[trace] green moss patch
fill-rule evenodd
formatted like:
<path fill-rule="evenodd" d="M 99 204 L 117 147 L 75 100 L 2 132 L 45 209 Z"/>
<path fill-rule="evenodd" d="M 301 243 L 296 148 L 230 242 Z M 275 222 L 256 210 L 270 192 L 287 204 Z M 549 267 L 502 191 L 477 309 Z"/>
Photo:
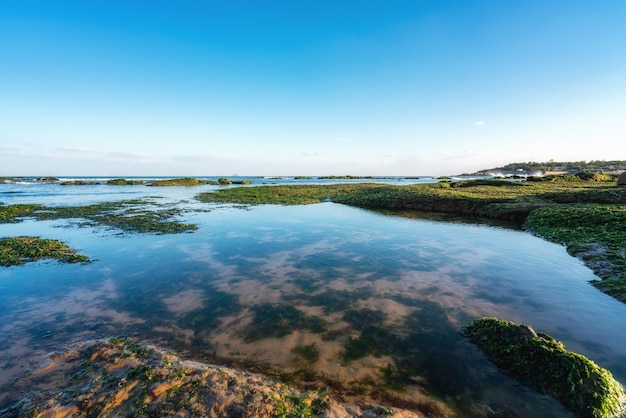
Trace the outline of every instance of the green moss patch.
<path fill-rule="evenodd" d="M 5 238 L 0 239 L 0 266 L 12 266 L 21 265 L 26 263 L 48 258 L 57 259 L 60 261 L 68 263 L 85 263 L 90 261 L 88 257 L 77 253 L 65 244 L 59 241 L 50 239 L 43 239 L 38 237 L 22 236 L 17 237 Z"/>
<path fill-rule="evenodd" d="M 537 333 L 528 325 L 517 325 L 511 322 L 492 318 L 482 318 L 474 321 L 465 328 L 465 335 L 475 344 L 501 369 L 524 383 L 529 385 L 558 399 L 569 409 L 583 417 L 593 418 L 618 416 L 626 410 L 626 395 L 621 384 L 614 379 L 609 371 L 600 367 L 582 355 L 566 350 L 562 343 L 545 334 Z"/>

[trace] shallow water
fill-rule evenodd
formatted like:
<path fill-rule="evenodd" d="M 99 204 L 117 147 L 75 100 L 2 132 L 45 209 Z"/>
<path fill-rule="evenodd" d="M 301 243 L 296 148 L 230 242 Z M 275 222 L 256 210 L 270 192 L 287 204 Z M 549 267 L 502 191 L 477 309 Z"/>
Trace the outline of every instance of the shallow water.
<path fill-rule="evenodd" d="M 405 387 L 398 395 L 415 398 L 426 392 L 467 416 L 570 416 L 556 402 L 519 385 L 496 370 L 460 334 L 461 327 L 476 317 L 493 316 L 527 324 L 564 342 L 568 349 L 582 353 L 611 371 L 620 382 L 626 381 L 626 306 L 597 291 L 588 283 L 595 275 L 561 247 L 517 230 L 464 222 L 443 222 L 418 218 L 413 214 L 385 214 L 329 203 L 297 207 L 265 206 L 247 208 L 182 202 L 189 209 L 205 208 L 209 212 L 184 212 L 184 221 L 198 224 L 199 231 L 175 235 L 120 234 L 102 228 L 79 228 L 66 221 L 27 222 L 0 225 L 0 236 L 31 235 L 59 239 L 96 261 L 87 265 L 69 265 L 47 262 L 0 269 L 0 385 L 6 384 L 48 351 L 81 339 L 117 335 L 129 335 L 173 349 L 198 359 L 226 361 L 287 373 L 310 372 L 304 382 L 314 387 L 333 385 L 355 395 L 370 393 L 373 387 Z M 49 202 L 86 204 L 120 197 L 119 187 L 104 196 L 75 194 L 59 201 L 58 193 L 90 186 L 64 187 L 50 184 Z M 144 186 L 127 186 L 122 193 L 162 197 L 174 201 L 190 201 L 200 188 L 151 189 L 147 195 Z"/>

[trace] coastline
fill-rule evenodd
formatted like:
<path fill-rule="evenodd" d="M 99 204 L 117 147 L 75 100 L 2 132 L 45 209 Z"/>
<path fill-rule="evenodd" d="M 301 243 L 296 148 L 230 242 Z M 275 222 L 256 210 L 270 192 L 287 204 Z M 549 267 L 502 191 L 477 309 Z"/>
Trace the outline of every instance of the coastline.
<path fill-rule="evenodd" d="M 326 185 L 321 186 L 305 185 L 292 187 L 276 186 L 258 186 L 253 188 L 230 188 L 211 193 L 214 202 L 236 203 L 245 205 L 266 203 L 281 204 L 302 204 L 329 201 L 363 208 L 395 210 L 425 210 L 430 212 L 456 214 L 463 216 L 475 217 L 478 222 L 493 219 L 511 222 L 547 239 L 566 244 L 570 248 L 576 249 L 571 242 L 564 242 L 567 230 L 561 230 L 563 223 L 542 222 L 559 220 L 564 212 L 570 216 L 581 214 L 566 212 L 573 210 L 594 211 L 593 216 L 598 217 L 597 208 L 609 205 L 610 210 L 624 206 L 623 190 L 607 183 L 599 184 L 582 182 L 572 184 L 568 183 L 550 184 L 537 188 L 534 184 L 494 180 L 486 182 L 482 180 L 456 186 L 447 182 L 415 186 L 395 186 L 370 184 Z M 47 207 L 43 215 L 55 219 L 80 217 L 86 214 L 82 207 L 76 214 L 60 208 L 58 215 L 52 215 Z M 125 208 L 127 215 L 133 214 L 148 202 L 134 201 Z M 101 209 L 105 212 L 112 209 L 104 206 L 88 216 L 95 222 L 99 224 Z M 129 228 L 125 224 L 109 225 L 111 227 L 137 232 L 147 232 L 147 229 Z M 244 201 L 242 193 L 249 193 L 252 189 L 256 197 L 256 201 Z M 604 269 L 608 281 L 615 277 L 615 269 Z M 532 214 L 535 218 L 535 225 L 527 224 Z M 605 268 L 609 254 L 602 252 Z M 595 256 L 587 262 L 597 262 L 599 257 Z M 168 209 L 164 214 L 169 215 L 176 214 Z M 12 221 L 19 222 L 19 213 Z M 270 194 L 277 191 L 280 198 Z M 606 203 L 610 198 L 618 202 Z M 142 209 L 141 216 L 147 215 Z M 115 205 L 114 210 L 121 209 Z M 594 244 L 600 245 L 601 241 Z"/>

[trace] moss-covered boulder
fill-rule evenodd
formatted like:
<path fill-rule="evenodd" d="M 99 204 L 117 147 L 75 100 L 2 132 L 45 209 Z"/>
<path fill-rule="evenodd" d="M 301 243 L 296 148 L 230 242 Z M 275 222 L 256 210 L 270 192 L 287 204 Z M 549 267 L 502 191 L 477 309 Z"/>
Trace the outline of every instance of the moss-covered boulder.
<path fill-rule="evenodd" d="M 74 181 L 65 181 L 60 183 L 60 185 L 65 186 L 73 186 L 92 185 L 97 185 L 101 184 L 99 182 L 91 181 L 76 180 Z"/>
<path fill-rule="evenodd" d="M 166 180 L 156 181 L 150 184 L 150 186 L 195 186 L 208 184 L 208 181 L 201 180 L 194 178 L 176 178 L 174 179 L 170 179 Z"/>
<path fill-rule="evenodd" d="M 144 182 L 139 180 L 129 180 L 121 178 L 117 179 L 111 179 L 106 182 L 107 185 L 118 185 L 122 186 L 127 185 L 140 185 L 144 184 Z"/>
<path fill-rule="evenodd" d="M 219 185 L 229 185 L 233 184 L 232 180 L 231 180 L 227 178 L 219 178 L 218 181 Z"/>
<path fill-rule="evenodd" d="M 612 176 L 601 173 L 591 172 L 579 172 L 574 175 L 582 180 L 589 181 L 609 181 L 614 180 Z"/>
<path fill-rule="evenodd" d="M 559 400 L 568 408 L 582 417 L 589 418 L 619 417 L 626 412 L 626 395 L 621 384 L 615 380 L 609 371 L 598 366 L 594 362 L 579 354 L 566 350 L 562 343 L 545 334 L 537 333 L 528 325 L 520 325 L 495 318 L 482 318 L 474 321 L 465 328 L 465 335 L 485 353 L 491 361 L 504 371 L 522 382 L 550 395 Z"/>

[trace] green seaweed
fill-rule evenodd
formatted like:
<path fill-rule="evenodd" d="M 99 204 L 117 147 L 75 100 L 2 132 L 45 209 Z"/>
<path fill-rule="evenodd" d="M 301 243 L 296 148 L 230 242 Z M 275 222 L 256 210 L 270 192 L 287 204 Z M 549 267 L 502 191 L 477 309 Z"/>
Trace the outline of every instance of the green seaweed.
<path fill-rule="evenodd" d="M 201 193 L 195 197 L 198 201 L 209 203 L 265 204 L 300 205 L 319 203 L 330 200 L 334 197 L 356 187 L 365 187 L 361 185 L 281 185 L 277 186 L 262 186 L 239 188 L 229 188 L 221 189 L 213 192 Z"/>
<path fill-rule="evenodd" d="M 315 282 L 310 280 L 298 278 L 293 280 L 294 284 L 297 284 L 303 291 L 311 293 L 299 293 L 294 295 L 286 296 L 286 300 L 306 302 L 310 306 L 322 306 L 325 314 L 329 314 L 335 312 L 342 311 L 354 303 L 360 300 L 364 300 L 370 297 L 372 293 L 371 289 L 367 288 L 361 288 L 351 291 L 345 290 L 325 289 L 322 293 L 310 294 L 320 287 L 319 282 Z"/>
<path fill-rule="evenodd" d="M 293 353 L 300 359 L 310 364 L 314 363 L 318 361 L 320 355 L 315 343 L 306 345 L 294 347 L 291 351 Z"/>
<path fill-rule="evenodd" d="M 349 337 L 340 356 L 343 362 L 348 362 L 356 360 L 369 355 L 373 355 L 379 357 L 383 355 L 390 355 L 398 353 L 398 348 L 399 340 L 397 336 L 393 334 L 389 328 L 375 325 L 367 325 L 362 329 L 360 334 L 357 338 Z"/>
<path fill-rule="evenodd" d="M 130 232 L 155 233 L 161 234 L 172 233 L 178 233 L 196 230 L 197 226 L 170 220 L 173 216 L 178 214 L 180 210 L 170 209 L 155 210 L 147 207 L 151 203 L 140 200 L 133 200 L 131 201 L 105 202 L 86 206 L 54 207 L 48 207 L 41 205 L 0 205 L 0 223 L 18 222 L 24 217 L 33 217 L 38 220 L 75 219 L 85 219 L 87 225 L 94 225 L 107 226 Z"/>
<path fill-rule="evenodd" d="M 26 204 L 4 205 L 0 203 L 0 223 L 15 223 L 20 222 L 20 218 L 31 216 L 33 216 L 34 212 L 36 211 L 45 209 L 45 207 L 41 205 L 35 204 Z"/>
<path fill-rule="evenodd" d="M 252 322 L 246 329 L 244 338 L 248 342 L 270 337 L 279 338 L 286 336 L 297 330 L 305 330 L 314 333 L 321 333 L 326 332 L 327 322 L 321 318 L 304 314 L 303 312 L 290 305 L 272 304 L 255 305 L 252 309 L 254 315 Z"/>
<path fill-rule="evenodd" d="M 356 330 L 362 330 L 369 326 L 381 326 L 387 317 L 383 312 L 376 310 L 365 308 L 357 310 L 351 309 L 344 312 L 343 320 L 347 322 Z"/>
<path fill-rule="evenodd" d="M 566 350 L 562 343 L 543 333 L 536 333 L 529 325 L 520 325 L 495 318 L 480 318 L 469 324 L 465 329 L 465 335 L 485 353 L 489 359 L 501 369 L 524 383 L 550 395 L 562 402 L 564 406 L 585 418 L 615 417 L 626 411 L 626 395 L 621 384 L 614 379 L 609 371 L 600 367 L 582 355 Z"/>
<path fill-rule="evenodd" d="M 90 261 L 88 257 L 80 254 L 63 243 L 59 241 L 50 239 L 43 239 L 38 237 L 22 236 L 17 237 L 0 238 L 0 266 L 15 266 L 43 259 L 52 258 L 67 263 L 86 263 Z"/>

